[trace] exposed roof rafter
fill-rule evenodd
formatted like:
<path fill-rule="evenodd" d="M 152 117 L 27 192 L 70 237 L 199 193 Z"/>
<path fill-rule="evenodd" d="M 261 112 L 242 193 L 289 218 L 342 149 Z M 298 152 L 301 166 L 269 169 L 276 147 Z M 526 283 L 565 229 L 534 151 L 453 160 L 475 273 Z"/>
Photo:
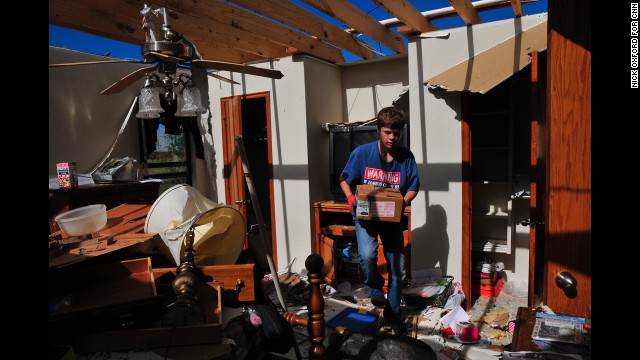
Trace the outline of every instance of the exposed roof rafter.
<path fill-rule="evenodd" d="M 240 64 L 252 63 L 304 53 L 332 63 L 345 62 L 343 50 L 366 60 L 386 55 L 376 51 L 381 44 L 396 53 L 407 53 L 406 39 L 416 34 L 439 30 L 433 21 L 447 17 L 458 16 L 468 25 L 483 23 L 477 12 L 511 6 L 515 17 L 524 16 L 523 4 L 540 0 L 448 0 L 452 6 L 420 12 L 413 4 L 421 4 L 416 0 L 370 0 L 397 18 L 378 21 L 348 0 L 224 0 L 196 1 L 192 0 L 54 0 L 49 0 L 49 23 L 71 29 L 137 45 L 144 43 L 145 34 L 142 28 L 140 11 L 145 3 L 156 8 L 167 8 L 172 29 L 182 34 L 196 45 L 203 58 Z M 344 24 L 351 29 L 342 29 L 340 24 Z M 336 20 L 328 21 L 326 15 Z"/>

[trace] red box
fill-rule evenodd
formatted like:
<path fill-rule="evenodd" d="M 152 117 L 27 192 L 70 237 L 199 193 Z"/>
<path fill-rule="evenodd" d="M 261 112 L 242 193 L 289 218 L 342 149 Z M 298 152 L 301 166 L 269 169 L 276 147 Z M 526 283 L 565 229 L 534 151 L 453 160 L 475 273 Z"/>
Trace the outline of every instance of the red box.
<path fill-rule="evenodd" d="M 494 286 L 488 285 L 482 285 L 478 283 L 472 283 L 472 295 L 476 295 L 488 297 L 497 297 L 501 291 L 504 285 L 504 282 L 502 278 L 498 278 Z"/>

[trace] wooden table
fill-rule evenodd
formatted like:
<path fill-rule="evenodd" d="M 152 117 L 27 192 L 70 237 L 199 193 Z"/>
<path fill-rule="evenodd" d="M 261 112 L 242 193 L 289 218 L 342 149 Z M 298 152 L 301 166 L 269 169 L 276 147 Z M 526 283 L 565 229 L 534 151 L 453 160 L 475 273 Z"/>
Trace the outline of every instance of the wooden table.
<path fill-rule="evenodd" d="M 156 239 L 162 241 L 157 233 L 144 233 L 144 224 L 151 205 L 141 204 L 123 204 L 107 211 L 107 223 L 105 227 L 98 232 L 100 236 L 94 249 L 78 247 L 70 250 L 60 256 L 50 257 L 49 262 L 49 268 L 58 268 L 66 266 L 138 244 Z M 68 239 L 69 236 L 60 231 L 50 234 L 49 238 Z"/>
<path fill-rule="evenodd" d="M 83 185 L 76 188 L 64 189 L 49 189 L 49 233 L 61 230 L 54 219 L 56 215 L 79 207 L 96 204 L 105 204 L 108 210 L 122 204 L 153 204 L 159 194 L 159 187 L 161 184 L 157 182 L 129 182 L 125 183 L 101 184 Z"/>
<path fill-rule="evenodd" d="M 511 347 L 511 352 L 526 351 L 542 351 L 539 347 L 533 343 L 531 338 L 536 319 L 536 311 L 526 307 L 518 307 L 517 316 Z"/>

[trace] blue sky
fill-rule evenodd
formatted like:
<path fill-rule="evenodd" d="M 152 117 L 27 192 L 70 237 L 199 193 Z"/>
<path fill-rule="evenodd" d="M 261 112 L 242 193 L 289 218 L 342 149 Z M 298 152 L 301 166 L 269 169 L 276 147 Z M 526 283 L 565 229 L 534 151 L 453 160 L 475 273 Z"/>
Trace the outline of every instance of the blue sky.
<path fill-rule="evenodd" d="M 49 45 L 61 47 L 102 55 L 111 52 L 110 57 L 129 59 L 137 59 L 142 60 L 140 53 L 140 45 L 125 43 L 80 32 L 55 26 L 49 24 Z M 378 20 L 385 20 L 394 17 L 368 0 L 353 0 L 352 3 Z M 500 9 L 480 12 L 480 17 L 486 22 L 509 18 L 513 18 L 513 12 L 510 6 Z M 523 4 L 523 8 L 526 15 L 541 13 L 547 11 L 547 0 L 542 0 L 534 3 Z M 459 16 L 445 19 L 435 20 L 434 24 L 442 29 L 465 26 Z M 451 6 L 447 0 L 431 0 L 422 5 L 426 8 L 419 8 L 420 12 Z M 348 52 L 342 51 L 346 61 L 355 61 L 363 59 Z M 342 24 L 314 10 L 313 11 L 325 19 L 342 28 L 347 28 Z M 394 53 L 385 47 L 381 46 L 375 50 L 387 54 Z M 308 9 L 312 8 L 298 0 L 292 1 Z M 376 43 L 366 39 L 369 44 Z"/>

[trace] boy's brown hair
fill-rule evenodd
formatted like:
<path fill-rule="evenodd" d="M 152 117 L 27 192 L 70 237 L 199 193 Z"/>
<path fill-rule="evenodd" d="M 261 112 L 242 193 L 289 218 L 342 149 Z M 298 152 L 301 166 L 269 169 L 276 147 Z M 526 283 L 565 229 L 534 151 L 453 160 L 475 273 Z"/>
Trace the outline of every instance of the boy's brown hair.
<path fill-rule="evenodd" d="M 378 112 L 377 119 L 377 128 L 380 129 L 383 127 L 388 127 L 393 130 L 404 130 L 405 122 L 405 115 L 404 111 L 396 107 L 390 106 L 382 109 Z"/>

